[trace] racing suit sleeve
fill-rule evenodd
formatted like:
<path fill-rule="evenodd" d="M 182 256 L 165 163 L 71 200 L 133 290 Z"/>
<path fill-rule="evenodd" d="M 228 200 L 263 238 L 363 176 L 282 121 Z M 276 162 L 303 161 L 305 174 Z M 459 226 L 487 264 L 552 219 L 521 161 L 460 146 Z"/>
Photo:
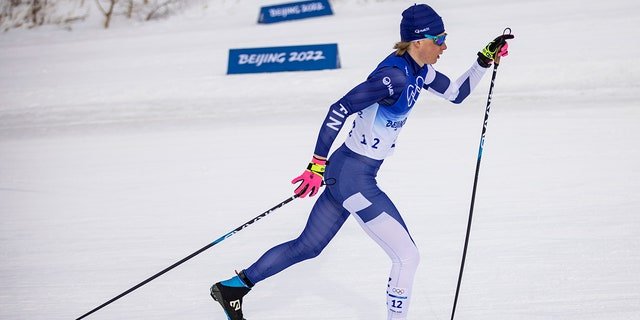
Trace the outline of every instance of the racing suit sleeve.
<path fill-rule="evenodd" d="M 459 104 L 466 99 L 480 81 L 486 72 L 487 68 L 481 67 L 475 59 L 473 65 L 456 80 L 453 82 L 445 75 L 437 71 L 431 66 L 428 67 L 432 70 L 426 74 L 434 75 L 425 80 L 424 88 L 433 93 L 456 104 Z"/>

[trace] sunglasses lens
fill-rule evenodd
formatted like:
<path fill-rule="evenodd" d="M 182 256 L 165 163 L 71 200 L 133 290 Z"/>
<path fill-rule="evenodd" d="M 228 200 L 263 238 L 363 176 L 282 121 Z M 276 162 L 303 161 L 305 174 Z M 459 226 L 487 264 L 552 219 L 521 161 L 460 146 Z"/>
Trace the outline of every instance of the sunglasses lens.
<path fill-rule="evenodd" d="M 445 43 L 447 34 L 446 33 L 438 36 L 433 36 L 425 34 L 424 36 L 425 38 L 433 40 L 433 41 L 436 45 L 441 46 Z"/>

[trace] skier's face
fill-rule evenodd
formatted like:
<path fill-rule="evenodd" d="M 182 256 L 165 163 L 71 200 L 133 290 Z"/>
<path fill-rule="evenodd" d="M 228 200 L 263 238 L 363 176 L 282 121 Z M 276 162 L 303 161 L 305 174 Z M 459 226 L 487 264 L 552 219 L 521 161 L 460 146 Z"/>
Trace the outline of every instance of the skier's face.
<path fill-rule="evenodd" d="M 438 45 L 431 39 L 425 39 L 423 40 L 415 41 L 414 46 L 415 50 L 414 51 L 415 55 L 411 55 L 421 67 L 425 64 L 435 64 L 440 57 L 440 56 L 447 47 L 446 43 L 442 43 L 442 45 Z"/>

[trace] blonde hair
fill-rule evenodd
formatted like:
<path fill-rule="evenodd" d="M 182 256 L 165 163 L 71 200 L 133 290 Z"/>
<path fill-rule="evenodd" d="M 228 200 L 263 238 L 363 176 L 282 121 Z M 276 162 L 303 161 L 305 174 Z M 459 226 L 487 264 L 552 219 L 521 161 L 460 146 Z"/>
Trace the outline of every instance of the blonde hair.
<path fill-rule="evenodd" d="M 411 44 L 411 42 L 406 42 L 400 41 L 395 44 L 393 48 L 394 50 L 395 48 L 396 52 L 395 54 L 399 56 L 405 54 L 403 53 L 407 52 Z"/>

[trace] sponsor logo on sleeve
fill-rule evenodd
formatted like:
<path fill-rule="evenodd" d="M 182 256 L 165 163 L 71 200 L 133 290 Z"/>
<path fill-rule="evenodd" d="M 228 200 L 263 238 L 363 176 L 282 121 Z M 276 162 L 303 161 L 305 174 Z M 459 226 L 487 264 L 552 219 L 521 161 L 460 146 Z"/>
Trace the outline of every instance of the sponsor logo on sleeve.
<path fill-rule="evenodd" d="M 388 88 L 389 96 L 393 96 L 394 92 L 393 86 L 390 77 L 387 76 L 382 79 L 383 84 Z"/>

